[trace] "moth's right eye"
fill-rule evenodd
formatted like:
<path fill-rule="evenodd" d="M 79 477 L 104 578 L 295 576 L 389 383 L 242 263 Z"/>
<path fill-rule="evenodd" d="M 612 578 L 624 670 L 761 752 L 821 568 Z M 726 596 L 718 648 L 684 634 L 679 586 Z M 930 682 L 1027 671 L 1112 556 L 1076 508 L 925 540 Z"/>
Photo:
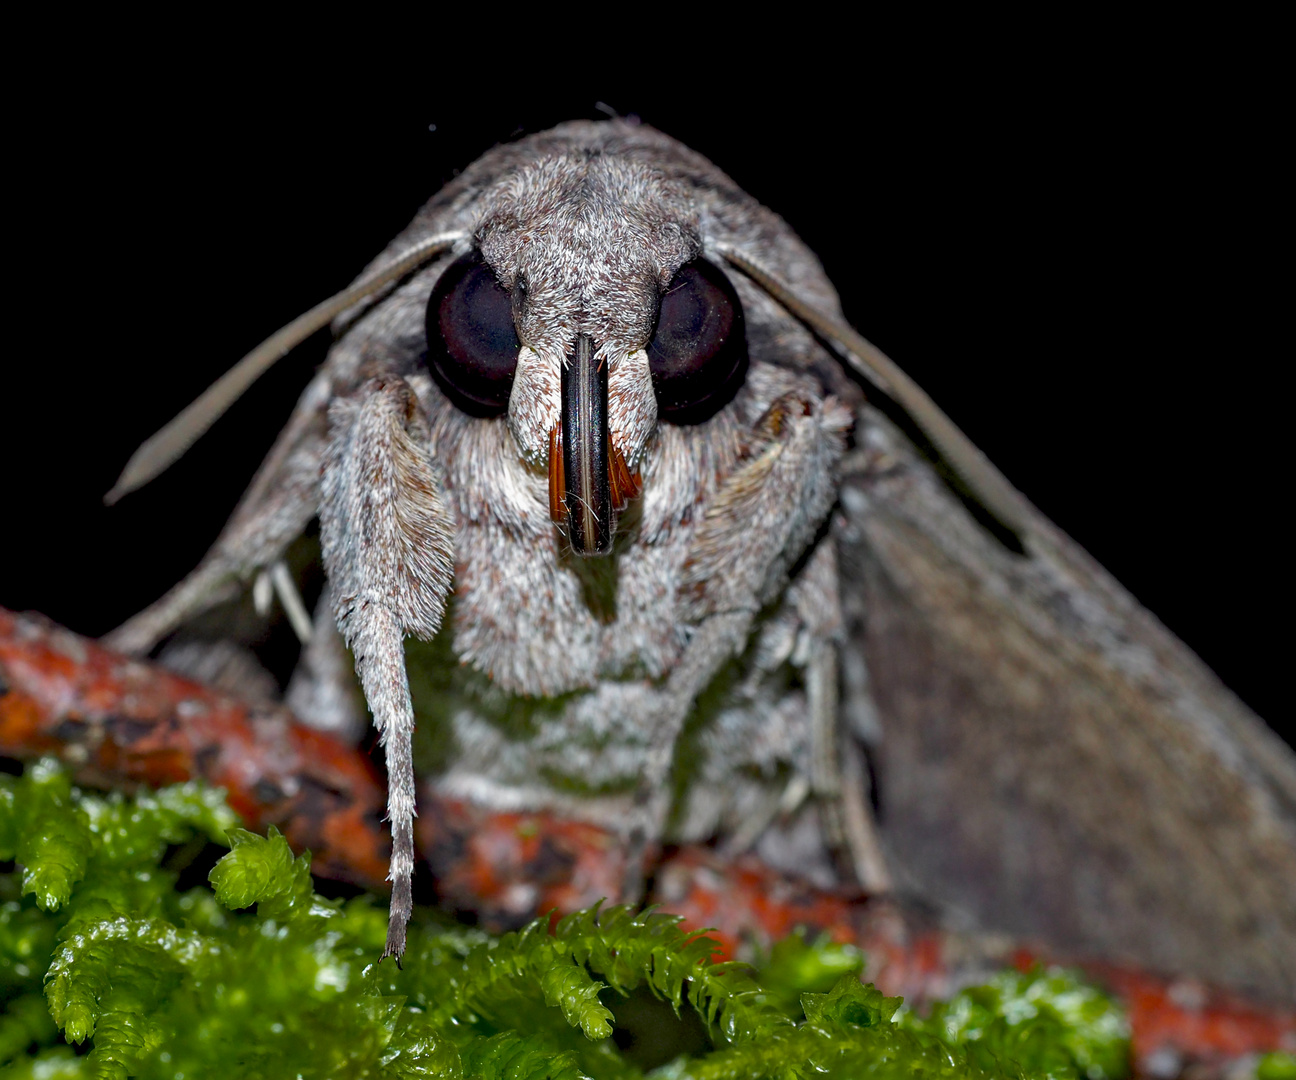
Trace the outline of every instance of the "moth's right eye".
<path fill-rule="evenodd" d="M 664 420 L 678 424 L 698 423 L 711 417 L 732 398 L 747 371 L 747 354 L 742 307 L 736 292 L 723 271 L 705 259 L 699 258 L 679 269 L 661 298 L 655 334 L 646 349 L 659 415 Z"/>
<path fill-rule="evenodd" d="M 446 395 L 463 411 L 478 417 L 496 416 L 506 411 L 521 345 L 514 324 L 512 298 L 477 250 L 460 257 L 445 270 L 431 293 L 426 313 L 427 358 L 430 371 Z"/>

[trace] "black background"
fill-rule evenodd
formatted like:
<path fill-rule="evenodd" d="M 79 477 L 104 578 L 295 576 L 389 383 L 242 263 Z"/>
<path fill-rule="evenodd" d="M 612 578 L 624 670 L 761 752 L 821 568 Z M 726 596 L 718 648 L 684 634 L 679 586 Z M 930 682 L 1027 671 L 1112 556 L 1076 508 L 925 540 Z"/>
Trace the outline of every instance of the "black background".
<path fill-rule="evenodd" d="M 336 93 L 263 86 L 126 65 L 81 82 L 76 107 L 32 114 L 16 161 L 24 191 L 11 220 L 31 236 L 18 250 L 24 281 L 9 314 L 13 347 L 4 363 L 4 547 L 0 605 L 41 611 L 81 633 L 99 635 L 153 599 L 194 566 L 217 533 L 328 345 L 321 334 L 277 366 L 167 475 L 110 510 L 99 502 L 132 450 L 267 333 L 347 283 L 453 172 L 497 142 L 571 118 L 599 118 L 598 100 L 661 128 L 706 155 L 789 222 L 822 258 L 851 322 L 912 374 L 1024 494 L 1099 560 L 1276 728 L 1289 723 L 1284 681 L 1290 548 L 1277 517 L 1291 487 L 1276 433 L 1288 425 L 1279 392 L 1271 325 L 1279 288 L 1257 259 L 1273 226 L 1274 147 L 1249 121 L 1246 87 L 1224 90 L 1210 70 L 1108 55 L 1061 63 L 912 71 L 906 81 L 867 76 L 837 93 L 811 84 L 693 76 L 662 92 L 666 78 L 595 82 L 567 91 L 373 82 Z"/>

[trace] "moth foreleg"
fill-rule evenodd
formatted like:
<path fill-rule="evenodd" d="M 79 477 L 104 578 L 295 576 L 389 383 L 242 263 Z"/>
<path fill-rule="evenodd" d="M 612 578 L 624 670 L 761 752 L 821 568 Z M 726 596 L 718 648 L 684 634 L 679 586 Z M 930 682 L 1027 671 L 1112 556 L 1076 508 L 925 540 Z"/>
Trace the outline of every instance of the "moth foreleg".
<path fill-rule="evenodd" d="M 440 494 L 439 476 L 427 449 L 427 432 L 414 394 L 402 379 L 391 377 L 370 380 L 354 397 L 337 400 L 329 409 L 330 434 L 321 490 L 321 541 L 338 627 L 354 655 L 358 675 L 386 751 L 393 850 L 389 876 L 393 887 L 387 946 L 382 956 L 400 956 L 404 950 L 406 927 L 412 908 L 414 782 L 411 744 L 414 719 L 404 663 L 403 640 L 406 634 L 429 639 L 439 630 L 453 571 L 453 527 Z"/>
<path fill-rule="evenodd" d="M 865 891 L 871 894 L 890 892 L 892 883 L 870 805 L 869 778 L 858 746 L 839 722 L 838 665 L 840 644 L 837 640 L 821 638 L 812 643 L 805 669 L 807 697 L 811 723 L 811 772 L 809 791 L 818 801 L 829 845 L 847 859 L 850 873 Z"/>
<path fill-rule="evenodd" d="M 798 390 L 777 396 L 751 429 L 745 461 L 725 481 L 694 532 L 677 596 L 679 615 L 689 629 L 688 643 L 667 680 L 637 789 L 635 823 L 631 833 L 628 886 L 633 885 L 640 854 L 661 839 L 675 795 L 667 780 L 674 763 L 679 735 L 699 695 L 724 664 L 742 653 L 756 614 L 785 588 L 789 571 L 810 543 L 836 495 L 832 469 L 840 455 L 852 417 L 835 398 L 820 400 Z"/>
<path fill-rule="evenodd" d="M 817 799 L 828 844 L 845 858 L 853 877 L 868 893 L 888 892 L 892 883 L 870 808 L 867 771 L 852 735 L 843 723 L 839 691 L 839 662 L 843 631 L 835 541 L 831 535 L 824 537 L 789 590 L 789 598 L 801 624 L 800 638 L 793 659 L 803 670 L 810 724 L 810 773 L 807 793 Z"/>

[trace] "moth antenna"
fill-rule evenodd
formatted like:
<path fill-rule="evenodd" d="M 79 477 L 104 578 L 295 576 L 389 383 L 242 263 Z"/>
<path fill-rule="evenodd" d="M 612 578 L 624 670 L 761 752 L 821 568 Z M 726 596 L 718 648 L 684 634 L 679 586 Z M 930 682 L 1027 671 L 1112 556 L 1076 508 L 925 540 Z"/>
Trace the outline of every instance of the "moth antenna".
<path fill-rule="evenodd" d="M 806 303 L 785 283 L 742 253 L 727 247 L 717 248 L 721 255 L 786 309 L 840 351 L 848 365 L 866 377 L 900 405 L 972 491 L 977 499 L 1003 524 L 1023 536 L 1029 533 L 1025 500 L 992 463 L 917 384 L 897 364 L 846 323 Z"/>
<path fill-rule="evenodd" d="M 162 473 L 183 455 L 265 371 L 295 347 L 353 305 L 413 271 L 463 238 L 461 233 L 435 235 L 415 245 L 373 275 L 324 300 L 277 331 L 235 364 L 184 410 L 140 446 L 131 457 L 111 490 L 103 498 L 109 506 Z"/>

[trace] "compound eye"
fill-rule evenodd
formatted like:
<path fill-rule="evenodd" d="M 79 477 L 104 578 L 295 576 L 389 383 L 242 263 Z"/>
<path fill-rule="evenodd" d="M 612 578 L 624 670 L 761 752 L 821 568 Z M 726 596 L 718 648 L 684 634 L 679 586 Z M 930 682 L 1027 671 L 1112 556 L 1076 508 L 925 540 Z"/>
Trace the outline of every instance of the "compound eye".
<path fill-rule="evenodd" d="M 660 418 L 676 424 L 698 423 L 710 418 L 733 397 L 746 375 L 747 352 L 741 302 L 725 274 L 710 262 L 700 258 L 680 268 L 661 297 L 657 325 L 647 352 Z"/>
<path fill-rule="evenodd" d="M 479 252 L 473 251 L 459 258 L 444 271 L 431 294 L 426 313 L 427 360 L 430 371 L 446 395 L 463 411 L 478 417 L 498 416 L 506 411 L 521 346 L 514 325 L 512 296 L 500 283 Z"/>

